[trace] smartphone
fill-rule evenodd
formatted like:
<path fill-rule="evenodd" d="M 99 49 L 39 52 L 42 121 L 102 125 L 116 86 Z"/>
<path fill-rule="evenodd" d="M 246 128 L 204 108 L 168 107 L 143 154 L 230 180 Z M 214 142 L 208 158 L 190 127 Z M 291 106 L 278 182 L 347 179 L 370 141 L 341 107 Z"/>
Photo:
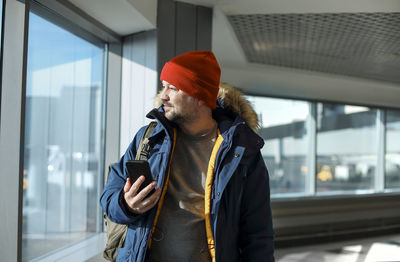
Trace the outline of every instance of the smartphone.
<path fill-rule="evenodd" d="M 127 172 L 132 184 L 141 176 L 143 175 L 145 177 L 145 181 L 142 183 L 137 192 L 139 192 L 152 182 L 154 181 L 152 177 L 150 168 L 149 163 L 145 160 L 128 160 L 126 163 L 126 168 Z M 154 194 L 154 189 L 147 195 L 150 196 L 153 192 Z"/>

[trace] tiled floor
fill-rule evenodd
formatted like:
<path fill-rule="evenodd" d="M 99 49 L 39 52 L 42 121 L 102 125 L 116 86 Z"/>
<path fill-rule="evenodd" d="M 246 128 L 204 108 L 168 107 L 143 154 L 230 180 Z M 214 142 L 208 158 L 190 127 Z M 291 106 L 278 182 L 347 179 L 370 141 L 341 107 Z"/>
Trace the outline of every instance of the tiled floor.
<path fill-rule="evenodd" d="M 84 261 L 87 262 L 107 262 L 107 260 L 103 258 L 103 254 L 101 253 L 97 255 L 96 256 L 91 258 L 91 259 Z"/>
<path fill-rule="evenodd" d="M 294 248 L 278 249 L 275 252 L 276 262 L 396 262 L 400 262 L 400 235 L 391 235 L 387 236 L 339 242 L 335 243 L 298 247 Z M 101 262 L 106 261 L 100 253 L 98 255 L 86 261 L 89 262 Z"/>
<path fill-rule="evenodd" d="M 388 236 L 364 239 L 317 245 L 292 248 L 278 249 L 275 253 L 276 262 L 379 262 L 389 262 L 400 261 L 400 235 L 390 235 Z"/>

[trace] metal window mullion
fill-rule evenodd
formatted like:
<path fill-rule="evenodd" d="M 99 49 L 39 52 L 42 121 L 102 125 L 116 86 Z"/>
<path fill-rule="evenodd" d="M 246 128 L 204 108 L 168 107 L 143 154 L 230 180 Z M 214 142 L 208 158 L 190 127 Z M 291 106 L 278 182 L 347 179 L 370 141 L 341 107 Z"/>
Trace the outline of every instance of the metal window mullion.
<path fill-rule="evenodd" d="M 316 103 L 312 102 L 309 102 L 309 116 L 307 119 L 308 148 L 307 161 L 307 171 L 308 169 L 306 180 L 306 195 L 315 195 L 316 189 L 315 173 L 316 171 L 316 126 L 317 116 Z"/>
<path fill-rule="evenodd" d="M 377 153 L 377 157 L 376 170 L 374 179 L 375 191 L 378 192 L 383 192 L 384 190 L 385 168 L 385 155 L 386 139 L 385 116 L 385 112 L 382 108 L 377 110 L 376 121 L 376 137 L 377 139 L 376 143 Z"/>
<path fill-rule="evenodd" d="M 102 87 L 101 110 L 101 123 L 100 148 L 99 152 L 100 154 L 100 162 L 99 169 L 97 175 L 98 175 L 97 192 L 97 199 L 100 199 L 104 186 L 104 175 L 107 169 L 107 165 L 105 164 L 106 154 L 106 122 L 107 98 L 108 76 L 107 74 L 108 68 L 109 44 L 105 44 L 103 50 L 103 56 L 102 63 L 103 61 L 102 74 L 103 78 L 102 79 Z M 96 232 L 103 232 L 103 224 L 104 226 L 102 209 L 99 205 L 96 210 Z"/>
<path fill-rule="evenodd" d="M 105 113 L 105 118 L 104 123 L 105 127 L 104 150 L 103 174 L 99 187 L 99 194 L 103 191 L 106 173 L 108 172 L 108 166 L 113 163 L 117 162 L 119 160 L 120 152 L 119 145 L 120 147 L 120 132 L 121 106 L 120 108 L 121 100 L 121 86 L 122 64 L 122 48 L 120 43 L 111 43 L 107 45 L 106 56 L 104 79 L 105 103 L 104 107 Z M 101 219 L 97 225 L 97 230 L 103 231 L 103 220 L 102 216 L 103 212 L 100 206 L 98 209 L 99 213 L 97 217 Z"/>

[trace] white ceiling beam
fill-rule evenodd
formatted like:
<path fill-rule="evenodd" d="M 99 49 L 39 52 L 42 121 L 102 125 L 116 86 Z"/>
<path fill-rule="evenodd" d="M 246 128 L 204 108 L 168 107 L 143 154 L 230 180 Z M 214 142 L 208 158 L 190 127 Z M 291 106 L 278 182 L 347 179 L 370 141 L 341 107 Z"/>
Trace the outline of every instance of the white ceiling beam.
<path fill-rule="evenodd" d="M 244 53 L 229 22 L 226 17 L 216 6 L 213 10 L 212 33 L 212 49 L 216 56 L 221 66 L 228 65 L 242 65 L 247 63 L 247 61 Z"/>
<path fill-rule="evenodd" d="M 121 36 L 129 35 L 137 32 L 155 29 L 156 25 L 157 0 L 83 0 L 69 0 L 64 2 L 70 2 L 85 13 L 116 33 Z M 50 0 L 57 3 L 59 1 Z"/>
<path fill-rule="evenodd" d="M 294 98 L 307 99 L 347 103 L 361 105 L 370 105 L 399 108 L 400 89 L 399 85 L 389 83 L 337 75 L 306 71 L 280 67 L 252 64 L 248 64 L 244 67 L 223 67 L 222 72 L 221 81 L 225 82 L 243 89 L 248 93 L 261 95 Z"/>

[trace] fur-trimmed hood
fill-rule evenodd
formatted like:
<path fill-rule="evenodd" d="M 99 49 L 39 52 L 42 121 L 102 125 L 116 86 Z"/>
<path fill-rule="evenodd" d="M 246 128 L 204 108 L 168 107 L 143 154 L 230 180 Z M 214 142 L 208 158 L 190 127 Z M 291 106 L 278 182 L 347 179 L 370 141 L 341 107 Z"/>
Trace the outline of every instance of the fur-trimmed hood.
<path fill-rule="evenodd" d="M 257 133 L 260 127 L 258 117 L 256 113 L 248 100 L 246 100 L 241 92 L 235 88 L 225 83 L 221 83 L 219 87 L 218 99 L 223 99 L 224 107 L 228 107 L 230 108 L 241 117 L 252 130 Z"/>
<path fill-rule="evenodd" d="M 234 112 L 239 115 L 253 131 L 257 133 L 259 129 L 259 124 L 258 117 L 256 113 L 249 102 L 246 100 L 241 92 L 235 88 L 229 85 L 224 83 L 220 83 L 219 88 L 218 99 L 222 100 L 224 108 L 230 108 Z M 159 92 L 155 100 L 155 107 L 157 108 L 162 105 L 162 101 L 160 97 L 161 92 Z"/>

